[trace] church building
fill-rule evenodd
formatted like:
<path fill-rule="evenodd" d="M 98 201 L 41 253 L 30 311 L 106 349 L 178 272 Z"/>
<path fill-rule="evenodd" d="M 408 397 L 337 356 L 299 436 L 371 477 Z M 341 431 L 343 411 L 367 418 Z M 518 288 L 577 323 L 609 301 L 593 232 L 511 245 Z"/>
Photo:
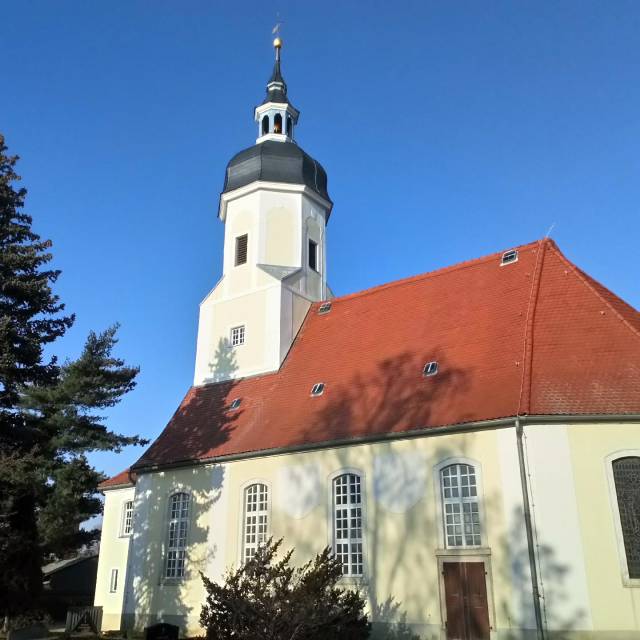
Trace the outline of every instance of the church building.
<path fill-rule="evenodd" d="M 327 283 L 326 231 L 333 208 L 324 168 L 296 143 L 300 113 L 291 103 L 281 71 L 281 40 L 275 39 L 275 63 L 264 101 L 255 108 L 257 143 L 233 157 L 227 167 L 217 215 L 225 226 L 222 277 L 200 305 L 194 382 L 166 427 L 133 467 L 101 484 L 105 501 L 95 603 L 103 608 L 103 630 L 141 629 L 160 620 L 178 625 L 184 637 L 203 635 L 198 621 L 205 594 L 199 571 L 216 581 L 249 558 L 267 537 L 282 538 L 299 565 L 328 545 L 343 564 L 343 585 L 363 593 L 376 637 L 382 637 L 400 621 L 421 638 L 475 640 L 561 638 L 619 640 L 640 636 L 640 313 L 577 267 L 548 238 L 349 295 L 334 297 Z"/>

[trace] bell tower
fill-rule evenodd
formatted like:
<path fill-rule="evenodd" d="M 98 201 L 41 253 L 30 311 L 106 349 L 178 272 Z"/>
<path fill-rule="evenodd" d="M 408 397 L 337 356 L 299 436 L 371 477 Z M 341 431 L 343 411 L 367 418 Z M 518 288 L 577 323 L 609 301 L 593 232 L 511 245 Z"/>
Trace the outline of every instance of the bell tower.
<path fill-rule="evenodd" d="M 227 165 L 223 190 L 220 197 L 218 218 L 225 224 L 222 278 L 202 302 L 200 309 L 194 384 L 198 385 L 275 371 L 282 364 L 312 302 L 331 298 L 326 279 L 326 227 L 333 207 L 327 191 L 327 176 L 321 165 L 298 146 L 293 137 L 300 113 L 290 102 L 281 70 L 282 41 L 278 37 L 274 41 L 275 60 L 265 99 L 254 111 L 258 129 L 256 144 L 236 154 Z"/>

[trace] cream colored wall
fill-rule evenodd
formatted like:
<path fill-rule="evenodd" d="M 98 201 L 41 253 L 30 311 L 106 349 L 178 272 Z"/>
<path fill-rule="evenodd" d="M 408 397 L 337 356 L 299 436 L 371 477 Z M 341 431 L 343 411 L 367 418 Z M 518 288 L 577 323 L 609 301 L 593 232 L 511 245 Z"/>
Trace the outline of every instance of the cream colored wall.
<path fill-rule="evenodd" d="M 621 558 L 622 549 L 618 547 L 615 527 L 613 502 L 615 494 L 611 490 L 607 469 L 607 457 L 617 452 L 640 449 L 640 424 L 594 424 L 590 425 L 574 425 L 568 429 L 580 527 L 582 535 L 588 589 L 594 629 L 633 631 L 640 637 L 640 585 L 625 586 L 622 579 Z"/>
<path fill-rule="evenodd" d="M 525 427 L 525 446 L 536 540 L 545 625 L 552 630 L 573 630 L 576 637 L 633 637 L 640 634 L 640 585 L 630 587 L 623 584 L 619 550 L 616 540 L 614 502 L 607 473 L 606 458 L 617 451 L 640 448 L 640 424 L 595 423 L 566 425 L 530 425 Z"/>
<path fill-rule="evenodd" d="M 214 381 L 249 376 L 278 369 L 289 350 L 311 301 L 326 296 L 324 232 L 326 209 L 300 188 L 296 192 L 291 186 L 286 189 L 259 188 L 229 199 L 226 205 L 223 277 L 203 301 L 200 308 L 194 384 L 199 385 Z M 236 237 L 248 234 L 248 249 L 247 264 L 234 266 Z M 246 331 L 245 344 L 233 349 L 227 348 L 231 327 L 245 325 Z M 318 242 L 320 274 L 308 268 L 308 238 Z M 287 277 L 286 270 L 299 270 Z M 274 266 L 276 271 L 267 272 Z"/>
<path fill-rule="evenodd" d="M 124 502 L 134 499 L 134 487 L 106 491 L 102 527 L 94 604 L 103 607 L 102 630 L 119 630 L 121 626 L 121 620 L 126 581 L 129 548 L 131 537 L 121 535 L 123 508 Z M 116 593 L 110 593 L 111 569 L 118 569 L 118 584 Z"/>
<path fill-rule="evenodd" d="M 391 596 L 416 630 L 438 638 L 442 631 L 442 621 L 438 553 L 442 553 L 442 525 L 434 468 L 444 460 L 464 457 L 477 461 L 482 476 L 484 533 L 483 550 L 490 576 L 489 595 L 494 629 L 511 629 L 521 613 L 513 610 L 513 562 L 527 562 L 512 545 L 502 489 L 505 480 L 515 482 L 511 451 L 504 460 L 496 430 L 277 456 L 143 475 L 139 482 L 138 499 L 147 505 L 140 514 L 146 528 L 136 533 L 131 603 L 138 614 L 137 624 L 141 626 L 159 617 L 186 616 L 189 634 L 199 632 L 197 620 L 204 596 L 198 573 L 201 569 L 215 580 L 221 579 L 225 568 L 239 565 L 243 488 L 257 479 L 270 485 L 272 535 L 285 538 L 285 547 L 295 547 L 294 561 L 302 562 L 330 543 L 330 490 L 332 474 L 346 468 L 360 470 L 365 476 L 365 503 L 367 578 L 359 587 L 374 611 Z M 191 488 L 195 501 L 188 555 L 189 580 L 178 585 L 161 585 L 163 539 L 166 523 L 166 501 L 171 492 L 182 487 Z M 524 599 L 517 606 L 527 606 L 526 582 Z"/>

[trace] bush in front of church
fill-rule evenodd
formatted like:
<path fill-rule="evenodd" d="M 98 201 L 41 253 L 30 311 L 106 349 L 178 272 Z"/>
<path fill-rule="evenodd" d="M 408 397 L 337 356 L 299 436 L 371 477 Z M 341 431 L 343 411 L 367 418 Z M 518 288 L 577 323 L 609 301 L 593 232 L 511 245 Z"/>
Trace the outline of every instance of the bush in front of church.
<path fill-rule="evenodd" d="M 239 568 L 228 572 L 222 585 L 213 582 L 201 574 L 207 593 L 207 597 L 200 616 L 200 623 L 206 631 L 207 640 L 219 640 L 231 638 L 242 640 L 289 640 L 293 638 L 308 640 L 366 640 L 370 634 L 370 624 L 364 611 L 365 602 L 358 592 L 340 588 L 336 586 L 342 575 L 342 565 L 327 548 L 301 567 L 291 567 L 292 549 L 278 560 L 277 555 L 283 540 L 274 541 L 270 539 L 265 545 L 260 547 L 255 557 Z"/>

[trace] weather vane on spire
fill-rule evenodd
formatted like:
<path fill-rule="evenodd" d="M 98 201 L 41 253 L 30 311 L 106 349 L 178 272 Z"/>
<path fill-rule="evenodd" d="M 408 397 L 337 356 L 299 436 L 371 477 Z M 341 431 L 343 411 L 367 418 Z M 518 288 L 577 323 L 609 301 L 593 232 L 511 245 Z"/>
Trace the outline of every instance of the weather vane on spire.
<path fill-rule="evenodd" d="M 279 51 L 282 46 L 282 40 L 280 36 L 281 28 L 283 23 L 280 19 L 279 11 L 276 16 L 276 23 L 272 30 L 272 33 L 275 37 L 273 41 L 273 45 L 276 50 L 276 56 L 279 57 Z"/>

